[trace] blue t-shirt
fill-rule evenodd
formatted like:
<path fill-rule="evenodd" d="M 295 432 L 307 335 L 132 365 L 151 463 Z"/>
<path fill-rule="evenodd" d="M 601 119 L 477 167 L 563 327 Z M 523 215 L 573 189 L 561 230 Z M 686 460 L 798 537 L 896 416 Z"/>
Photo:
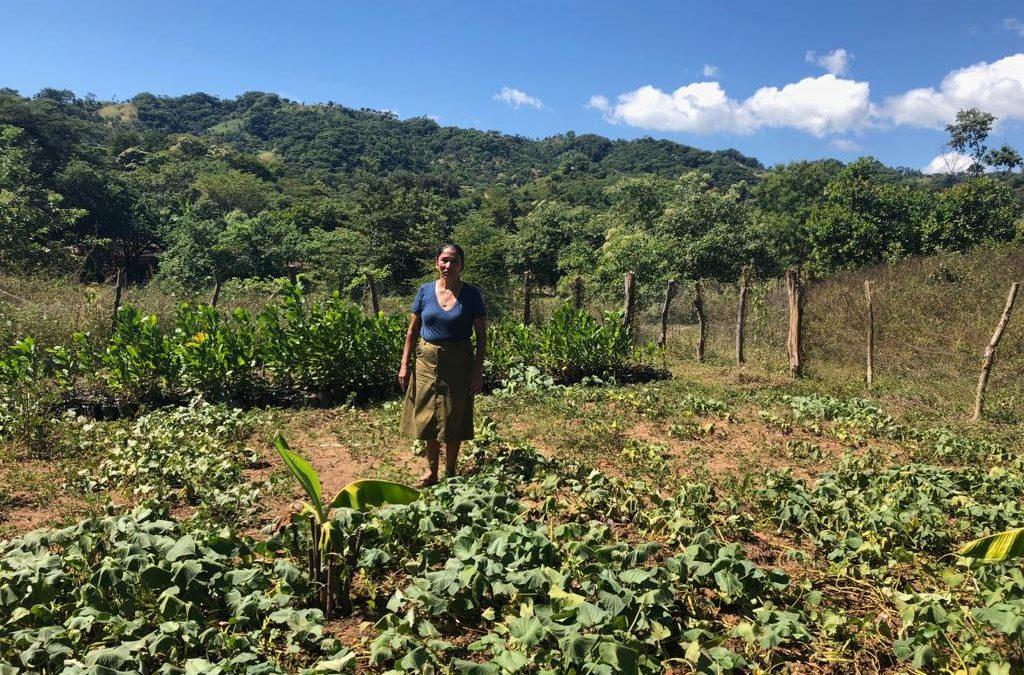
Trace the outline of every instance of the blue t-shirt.
<path fill-rule="evenodd" d="M 481 293 L 475 286 L 464 283 L 453 307 L 447 311 L 443 310 L 437 300 L 435 289 L 436 282 L 431 281 L 420 286 L 409 310 L 421 317 L 420 337 L 429 342 L 469 340 L 472 332 L 474 319 L 486 316 L 486 310 Z"/>

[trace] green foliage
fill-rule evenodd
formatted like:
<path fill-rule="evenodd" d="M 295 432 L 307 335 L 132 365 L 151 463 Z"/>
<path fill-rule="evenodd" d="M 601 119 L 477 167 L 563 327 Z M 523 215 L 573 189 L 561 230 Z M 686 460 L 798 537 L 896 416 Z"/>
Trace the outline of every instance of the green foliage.
<path fill-rule="evenodd" d="M 259 466 L 259 454 L 244 446 L 244 441 L 258 420 L 257 414 L 195 401 L 187 407 L 161 409 L 129 421 L 103 426 L 81 420 L 74 422 L 81 427 L 78 450 L 85 454 L 98 453 L 101 458 L 96 470 L 83 470 L 78 479 L 85 490 L 122 490 L 131 495 L 132 502 L 156 509 L 176 507 L 194 508 L 193 519 L 197 523 L 240 526 L 252 521 L 258 510 L 261 488 L 244 479 L 244 471 Z"/>
<path fill-rule="evenodd" d="M 599 319 L 566 303 L 559 307 L 549 320 L 538 326 L 526 326 L 509 320 L 491 323 L 488 327 L 488 356 L 486 376 L 493 381 L 503 380 L 516 370 L 532 366 L 560 383 L 578 382 L 587 377 L 607 378 L 624 376 L 644 364 L 650 354 L 650 347 L 634 347 L 629 330 L 622 326 L 622 313 L 610 312 Z"/>
<path fill-rule="evenodd" d="M 291 474 L 303 489 L 309 499 L 313 512 L 320 523 L 327 522 L 328 510 L 324 502 L 319 475 L 309 462 L 291 450 L 282 435 L 278 433 L 275 437 L 273 443 L 284 464 Z"/>
<path fill-rule="evenodd" d="M 50 431 L 54 425 L 54 408 L 59 399 L 59 393 L 46 381 L 45 360 L 36 342 L 31 338 L 26 338 L 0 351 L 0 441 L 13 441 L 21 443 L 36 454 L 42 453 L 51 443 Z"/>
<path fill-rule="evenodd" d="M 270 305 L 255 317 L 240 308 L 228 315 L 208 306 L 183 304 L 178 308 L 171 331 L 164 332 L 155 315 L 144 315 L 132 306 L 120 309 L 110 340 L 98 353 L 99 376 L 111 393 L 125 400 L 155 402 L 200 394 L 214 400 L 258 401 L 268 397 L 286 401 L 304 395 L 343 397 L 351 395 L 376 396 L 390 389 L 404 336 L 404 322 L 397 316 L 364 317 L 360 309 L 336 296 L 320 301 L 307 299 L 300 287 L 287 285 L 280 305 Z"/>
<path fill-rule="evenodd" d="M 996 120 L 994 115 L 976 108 L 962 109 L 957 112 L 955 122 L 947 125 L 946 129 L 950 136 L 949 146 L 952 150 L 962 153 L 968 153 L 973 157 L 974 161 L 967 171 L 976 176 L 980 176 L 984 170 L 984 159 L 987 153 L 987 148 L 984 144 Z"/>
<path fill-rule="evenodd" d="M 984 241 L 1011 241 L 1015 236 L 1014 223 L 1022 214 L 1021 206 L 1009 186 L 989 177 L 981 177 L 954 186 L 936 195 L 934 212 L 924 227 L 923 244 L 925 251 L 966 251 Z"/>
<path fill-rule="evenodd" d="M 351 668 L 354 655 L 333 638 L 323 635 L 321 611 L 301 608 L 299 600 L 306 585 L 298 569 L 287 559 L 268 565 L 255 552 L 252 543 L 229 532 L 184 534 L 175 523 L 141 506 L 129 514 L 104 516 L 57 531 L 39 531 L 3 544 L 0 580 L 6 596 L 0 606 L 0 620 L 9 628 L 0 635 L 0 660 L 31 672 L 98 673 L 129 672 L 253 672 L 253 664 L 261 664 L 259 672 L 284 673 L 319 663 L 340 670 Z"/>
<path fill-rule="evenodd" d="M 96 280 L 125 264 L 133 280 L 145 279 L 152 254 L 159 253 L 160 275 L 191 291 L 231 278 L 283 277 L 289 263 L 300 262 L 318 284 L 343 291 L 363 272 L 372 270 L 383 293 L 402 294 L 428 270 L 437 244 L 455 235 L 468 247 L 468 276 L 485 290 L 499 314 L 522 270 L 529 267 L 542 285 L 563 290 L 574 275 L 584 275 L 599 294 L 615 294 L 625 270 L 638 273 L 643 306 L 667 278 L 733 280 L 745 263 L 770 276 L 787 265 L 808 263 L 823 273 L 935 250 L 964 250 L 981 242 L 1012 239 L 1021 201 L 1007 186 L 1017 162 L 1011 147 L 985 154 L 985 114 L 975 111 L 954 125 L 954 144 L 1008 170 L 1006 174 L 940 192 L 946 180 L 888 168 L 867 157 L 844 168 L 836 161 L 804 162 L 764 171 L 759 163 L 733 150 L 710 153 L 662 140 L 617 141 L 571 133 L 540 140 L 441 126 L 422 118 L 400 121 L 391 113 L 292 102 L 272 94 L 250 92 L 230 100 L 199 94 L 170 98 L 144 93 L 125 103 L 104 104 L 52 89 L 30 100 L 8 90 L 0 93 L 0 124 L 5 129 L 0 162 L 0 265 L 19 271 L 64 271 L 68 255 L 84 257 L 83 275 Z"/>
<path fill-rule="evenodd" d="M 164 392 L 174 391 L 177 381 L 177 371 L 172 366 L 171 353 L 168 341 L 157 324 L 157 317 L 153 314 L 145 315 L 133 307 L 123 307 L 118 309 L 112 334 L 106 346 L 99 355 L 99 362 L 103 366 L 102 377 L 111 392 L 128 400 L 158 400 Z"/>
<path fill-rule="evenodd" d="M 1024 528 L 1016 528 L 971 541 L 960 548 L 957 552 L 961 556 L 978 559 L 988 562 L 1001 562 L 1014 558 L 1024 557 Z"/>
<path fill-rule="evenodd" d="M 390 504 L 408 504 L 418 499 L 420 495 L 419 491 L 404 485 L 390 481 L 367 479 L 362 479 L 349 484 L 342 488 L 332 501 L 330 507 L 337 508 L 365 509 L 369 507 L 378 507 Z"/>
<path fill-rule="evenodd" d="M 822 204 L 811 213 L 807 221 L 811 263 L 822 272 L 852 268 L 920 253 L 922 249 L 921 239 L 925 221 L 932 207 L 930 195 L 905 185 L 879 182 L 876 178 L 876 161 L 863 159 L 848 166 L 826 187 Z"/>
<path fill-rule="evenodd" d="M 0 123 L 0 268 L 8 271 L 29 272 L 52 268 L 66 261 L 66 251 L 62 248 L 69 230 L 84 213 L 78 209 L 68 209 L 63 206 L 64 196 L 46 188 L 41 178 L 32 169 L 32 155 L 38 151 L 30 138 L 18 127 Z"/>
<path fill-rule="evenodd" d="M 772 671 L 797 665 L 823 669 L 865 658 L 900 669 L 1004 671 L 1021 658 L 1020 637 L 1024 628 L 1024 577 L 1015 563 L 973 564 L 947 554 L 967 539 L 1024 525 L 1024 462 L 995 445 L 968 465 L 896 464 L 875 451 L 846 457 L 812 483 L 775 469 L 751 474 L 737 490 L 681 477 L 666 483 L 671 456 L 659 445 L 635 441 L 624 445 L 636 473 L 650 475 L 651 483 L 613 478 L 576 461 L 545 457 L 526 445 L 506 443 L 487 424 L 469 445 L 463 474 L 409 499 L 382 498 L 389 507 L 359 511 L 337 503 L 313 537 L 286 523 L 258 544 L 233 532 L 250 524 L 259 487 L 243 480 L 241 472 L 257 458 L 242 446 L 258 417 L 222 407 L 199 404 L 82 430 L 83 454 L 100 453 L 102 463 L 81 475 L 99 489 L 132 489 L 141 508 L 57 530 L 41 530 L 0 545 L 0 660 L 30 671 L 85 672 L 92 666 L 139 672 L 332 672 L 375 669 L 386 672 L 597 672 L 662 673 L 670 668 L 709 672 Z M 969 442 L 944 429 L 936 434 L 898 423 L 870 402 L 818 396 L 780 398 L 799 425 L 850 425 L 873 437 L 895 437 L 968 451 Z M 377 621 L 369 641 L 347 647 L 324 635 L 325 613 L 316 607 L 327 588 L 345 592 L 349 608 Z M 721 400 L 691 394 L 679 405 L 687 415 L 728 415 L 730 405 Z M 653 410 L 643 391 L 598 390 L 618 404 Z M 334 573 L 313 572 L 307 544 L 316 550 Z M 196 507 L 179 525 L 164 510 Z M 292 463 L 312 486 L 313 467 Z"/>

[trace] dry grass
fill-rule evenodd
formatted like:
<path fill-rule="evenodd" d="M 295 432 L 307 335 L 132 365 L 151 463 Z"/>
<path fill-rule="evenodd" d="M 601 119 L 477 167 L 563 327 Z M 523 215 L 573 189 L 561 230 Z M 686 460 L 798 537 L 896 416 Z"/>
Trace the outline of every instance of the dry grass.
<path fill-rule="evenodd" d="M 136 106 L 131 103 L 123 103 L 119 104 L 108 104 L 101 107 L 98 112 L 99 116 L 104 119 L 111 120 L 119 120 L 125 123 L 131 123 L 137 120 L 138 112 Z"/>
<path fill-rule="evenodd" d="M 860 270 L 806 283 L 804 354 L 808 379 L 837 394 L 881 396 L 900 409 L 915 408 L 924 413 L 966 415 L 972 407 L 981 358 L 1002 311 L 1011 282 L 1024 280 L 1024 249 L 1004 248 L 902 261 L 894 265 Z M 786 372 L 786 342 L 787 310 L 785 286 L 775 279 L 753 285 L 748 296 L 746 354 L 749 372 L 776 375 Z M 1000 346 L 989 389 L 988 416 L 992 420 L 1010 423 L 1024 421 L 1024 305 L 1019 301 Z M 733 364 L 737 299 L 736 286 L 707 284 L 704 297 L 709 326 L 707 354 L 712 363 Z M 678 299 L 672 313 L 669 344 L 670 358 L 692 359 L 697 334 L 690 304 L 692 296 L 689 292 Z M 867 279 L 874 281 L 876 387 L 869 393 L 865 385 L 866 315 L 863 283 Z M 653 338 L 660 327 L 654 311 L 643 314 L 643 332 Z"/>

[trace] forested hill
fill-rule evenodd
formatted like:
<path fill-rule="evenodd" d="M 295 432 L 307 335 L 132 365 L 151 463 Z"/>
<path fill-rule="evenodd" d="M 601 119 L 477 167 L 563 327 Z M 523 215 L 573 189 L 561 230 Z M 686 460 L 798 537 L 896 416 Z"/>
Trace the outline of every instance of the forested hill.
<path fill-rule="evenodd" d="M 209 133 L 246 149 L 271 151 L 279 155 L 289 169 L 348 173 L 367 163 L 380 171 L 404 170 L 419 173 L 442 173 L 465 185 L 489 185 L 496 181 L 519 183 L 566 166 L 615 173 L 652 173 L 672 177 L 696 168 L 709 172 L 717 183 L 727 184 L 752 179 L 762 164 L 734 150 L 710 152 L 664 140 L 613 141 L 597 135 L 568 133 L 540 140 L 488 131 L 442 126 L 424 116 L 402 121 L 389 111 L 359 110 L 333 104 L 302 105 L 271 94 L 250 92 L 231 100 L 196 94 L 173 98 L 141 94 L 119 107 L 118 114 L 134 117 L 142 128 L 163 133 Z"/>
<path fill-rule="evenodd" d="M 272 94 L 250 93 L 228 100 L 200 94 L 171 98 L 140 94 L 126 102 L 103 102 L 48 88 L 31 97 L 0 88 L 0 273 L 77 274 L 80 279 L 108 279 L 120 268 L 135 282 L 150 278 L 192 291 L 207 288 L 216 280 L 277 278 L 302 267 L 308 279 L 327 288 L 352 287 L 371 273 L 385 289 L 404 294 L 429 272 L 438 243 L 452 238 L 468 249 L 467 272 L 493 298 L 512 288 L 528 269 L 545 288 L 563 288 L 580 275 L 594 288 L 617 289 L 625 271 L 634 271 L 648 290 L 661 288 L 667 278 L 733 280 L 745 264 L 767 276 L 795 263 L 823 274 L 902 257 L 1024 239 L 1024 176 L 1011 170 L 988 175 L 934 177 L 887 167 L 868 156 L 846 165 L 834 160 L 796 162 L 767 169 L 736 151 L 708 152 L 660 140 L 613 141 L 594 135 L 565 134 L 541 140 L 439 125 L 425 117 L 401 121 L 390 113 L 292 102 Z"/>
<path fill-rule="evenodd" d="M 79 99 L 65 92 L 50 92 L 49 97 L 35 98 L 60 105 L 60 110 L 83 124 L 103 125 L 95 134 L 105 136 L 113 123 L 123 133 L 133 130 L 143 134 L 148 145 L 158 137 L 184 133 L 210 137 L 240 150 L 267 153 L 264 160 L 278 160 L 285 175 L 350 174 L 361 166 L 385 173 L 401 170 L 419 174 L 428 173 L 449 177 L 460 185 L 485 186 L 500 182 L 516 184 L 562 169 L 584 170 L 601 174 L 653 173 L 671 178 L 696 168 L 710 173 L 714 182 L 725 185 L 754 178 L 763 168 L 759 162 L 734 150 L 710 152 L 668 141 L 648 138 L 631 141 L 613 141 L 598 135 L 567 133 L 540 140 L 495 132 L 444 126 L 424 117 L 400 120 L 391 112 L 343 107 L 334 103 L 304 105 L 270 93 L 250 92 L 229 100 L 201 93 L 169 98 L 144 92 L 121 104 Z"/>

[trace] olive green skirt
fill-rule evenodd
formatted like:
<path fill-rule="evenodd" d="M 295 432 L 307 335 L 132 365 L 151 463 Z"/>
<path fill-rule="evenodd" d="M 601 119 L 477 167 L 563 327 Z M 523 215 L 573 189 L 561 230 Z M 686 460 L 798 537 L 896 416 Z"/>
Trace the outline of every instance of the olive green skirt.
<path fill-rule="evenodd" d="M 435 440 L 444 442 L 473 439 L 473 395 L 469 392 L 474 363 L 473 347 L 469 341 L 431 343 L 421 339 L 416 349 L 416 360 L 406 392 L 401 422 L 401 433 L 419 440 Z"/>

